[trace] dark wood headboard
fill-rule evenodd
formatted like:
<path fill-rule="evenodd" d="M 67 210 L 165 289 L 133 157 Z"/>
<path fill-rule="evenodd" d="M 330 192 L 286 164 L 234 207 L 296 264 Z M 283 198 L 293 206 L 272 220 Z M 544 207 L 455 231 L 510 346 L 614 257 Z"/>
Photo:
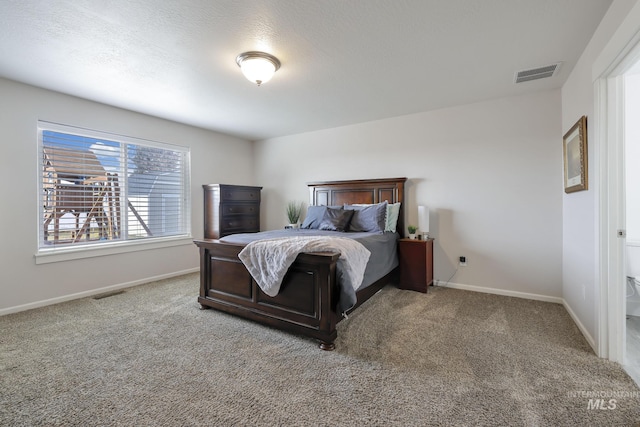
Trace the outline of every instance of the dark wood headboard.
<path fill-rule="evenodd" d="M 398 219 L 397 230 L 400 235 L 404 237 L 404 185 L 407 178 L 394 178 L 363 180 L 331 181 L 307 183 L 310 193 L 310 205 L 342 206 L 344 204 L 370 204 L 382 202 L 386 200 L 389 203 L 401 203 L 400 213 Z"/>

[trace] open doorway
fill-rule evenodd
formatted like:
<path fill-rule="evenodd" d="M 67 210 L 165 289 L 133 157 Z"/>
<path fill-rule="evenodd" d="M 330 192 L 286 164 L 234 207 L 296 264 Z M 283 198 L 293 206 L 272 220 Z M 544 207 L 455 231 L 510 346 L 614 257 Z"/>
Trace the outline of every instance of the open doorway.
<path fill-rule="evenodd" d="M 628 373 L 640 385 L 640 122 L 638 118 L 640 114 L 640 62 L 636 62 L 624 76 L 624 157 L 625 219 L 626 239 L 624 256 L 626 260 L 624 264 L 625 284 L 625 348 L 623 365 Z"/>

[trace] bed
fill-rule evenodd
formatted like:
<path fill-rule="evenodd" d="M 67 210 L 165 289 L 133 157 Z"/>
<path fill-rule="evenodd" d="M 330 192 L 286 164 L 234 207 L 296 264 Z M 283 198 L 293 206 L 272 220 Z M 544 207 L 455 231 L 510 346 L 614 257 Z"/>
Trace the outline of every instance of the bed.
<path fill-rule="evenodd" d="M 307 253 L 300 253 L 288 270 L 276 295 L 272 297 L 263 292 L 238 256 L 247 244 L 246 236 L 228 236 L 223 239 L 203 239 L 194 241 L 200 252 L 200 293 L 198 301 L 203 309 L 212 308 L 270 326 L 316 339 L 323 350 L 334 350 L 337 333 L 336 326 L 344 317 L 340 299 L 343 292 L 339 286 L 337 265 L 340 254 L 335 251 Z M 310 206 L 341 206 L 347 204 L 374 204 L 386 201 L 391 204 L 400 203 L 396 237 L 401 237 L 404 229 L 403 215 L 405 178 L 317 182 L 309 183 Z M 358 288 L 355 292 L 355 303 L 349 309 L 354 310 L 383 287 L 397 278 L 398 267 L 394 267 L 367 286 Z"/>

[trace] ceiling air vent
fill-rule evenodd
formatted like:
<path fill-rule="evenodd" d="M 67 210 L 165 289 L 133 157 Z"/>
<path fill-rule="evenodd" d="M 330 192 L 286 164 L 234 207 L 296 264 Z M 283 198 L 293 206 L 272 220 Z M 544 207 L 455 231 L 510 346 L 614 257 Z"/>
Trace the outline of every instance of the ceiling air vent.
<path fill-rule="evenodd" d="M 520 83 L 528 81 L 551 77 L 556 74 L 560 67 L 561 63 L 556 63 L 554 64 L 545 66 L 533 69 L 525 70 L 517 72 L 515 78 L 515 83 Z"/>

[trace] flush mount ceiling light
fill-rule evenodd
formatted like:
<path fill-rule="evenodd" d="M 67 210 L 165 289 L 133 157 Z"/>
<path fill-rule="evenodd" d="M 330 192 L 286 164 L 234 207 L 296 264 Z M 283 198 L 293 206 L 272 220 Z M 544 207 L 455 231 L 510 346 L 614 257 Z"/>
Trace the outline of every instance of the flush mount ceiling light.
<path fill-rule="evenodd" d="M 246 78 L 250 81 L 257 84 L 258 86 L 269 81 L 280 67 L 281 63 L 277 58 L 272 55 L 263 52 L 255 51 L 248 51 L 237 56 L 236 62 L 241 69 Z"/>

